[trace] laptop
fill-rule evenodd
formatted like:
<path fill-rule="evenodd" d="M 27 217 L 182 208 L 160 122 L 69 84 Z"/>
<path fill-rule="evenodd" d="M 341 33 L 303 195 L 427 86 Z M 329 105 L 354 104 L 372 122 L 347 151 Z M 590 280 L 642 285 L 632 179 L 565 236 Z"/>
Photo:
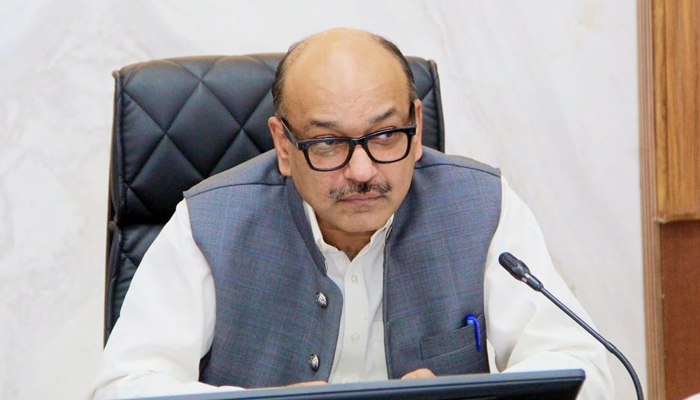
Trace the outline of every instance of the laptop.
<path fill-rule="evenodd" d="M 585 378 L 584 370 L 556 370 L 545 371 L 496 374 L 477 374 L 448 376 L 416 380 L 395 380 L 323 385 L 316 386 L 272 388 L 198 394 L 152 397 L 151 400 L 299 400 L 342 400 L 358 399 L 395 400 L 399 399 L 412 400 L 541 400 L 575 400 Z"/>

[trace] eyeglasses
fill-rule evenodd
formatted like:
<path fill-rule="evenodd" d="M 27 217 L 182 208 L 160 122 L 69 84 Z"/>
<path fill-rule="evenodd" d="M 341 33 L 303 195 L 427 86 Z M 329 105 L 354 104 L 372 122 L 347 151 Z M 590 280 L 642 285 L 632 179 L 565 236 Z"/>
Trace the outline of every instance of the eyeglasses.
<path fill-rule="evenodd" d="M 352 157 L 355 147 L 360 144 L 373 162 L 383 164 L 393 163 L 402 160 L 407 157 L 410 151 L 412 137 L 416 134 L 416 125 L 381 130 L 358 138 L 328 137 L 301 141 L 297 141 L 289 128 L 285 119 L 278 116 L 284 128 L 285 134 L 292 144 L 303 152 L 310 168 L 317 171 L 332 171 L 340 169 L 347 165 Z"/>

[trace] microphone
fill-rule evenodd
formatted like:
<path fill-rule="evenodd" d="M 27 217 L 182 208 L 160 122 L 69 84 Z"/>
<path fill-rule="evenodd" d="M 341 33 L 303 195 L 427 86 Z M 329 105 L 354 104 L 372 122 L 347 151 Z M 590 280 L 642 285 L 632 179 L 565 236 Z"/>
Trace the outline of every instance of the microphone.
<path fill-rule="evenodd" d="M 499 263 L 515 278 L 525 283 L 534 290 L 541 293 L 546 297 L 596 339 L 610 352 L 618 358 L 627 370 L 633 381 L 638 399 L 643 400 L 644 398 L 641 385 L 638 377 L 632 365 L 622 353 L 611 343 L 604 338 L 584 321 L 549 292 L 545 289 L 543 284 L 532 274 L 526 264 L 508 252 L 505 252 L 499 255 Z"/>

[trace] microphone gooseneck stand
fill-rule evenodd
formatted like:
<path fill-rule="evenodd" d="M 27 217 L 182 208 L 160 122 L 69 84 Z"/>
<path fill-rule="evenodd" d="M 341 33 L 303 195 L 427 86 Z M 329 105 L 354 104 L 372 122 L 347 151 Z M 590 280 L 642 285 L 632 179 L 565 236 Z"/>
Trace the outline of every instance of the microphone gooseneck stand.
<path fill-rule="evenodd" d="M 634 384 L 638 400 L 644 400 L 644 397 L 641 384 L 634 368 L 625 356 L 611 343 L 603 337 L 553 295 L 545 289 L 543 284 L 535 276 L 531 274 L 527 265 L 508 252 L 504 252 L 499 257 L 499 263 L 515 278 L 525 283 L 534 290 L 541 293 L 578 324 L 601 343 L 607 350 L 617 357 L 624 366 L 630 375 Z"/>

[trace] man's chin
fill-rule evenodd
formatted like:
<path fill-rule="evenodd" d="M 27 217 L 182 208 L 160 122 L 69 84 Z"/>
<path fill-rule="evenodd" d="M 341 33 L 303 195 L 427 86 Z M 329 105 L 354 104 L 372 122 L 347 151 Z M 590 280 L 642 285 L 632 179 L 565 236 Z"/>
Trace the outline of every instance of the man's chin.
<path fill-rule="evenodd" d="M 382 228 L 387 222 L 389 217 L 377 216 L 365 216 L 364 218 L 361 216 L 356 216 L 350 221 L 340 224 L 341 230 L 349 234 L 354 234 L 373 233 Z"/>

